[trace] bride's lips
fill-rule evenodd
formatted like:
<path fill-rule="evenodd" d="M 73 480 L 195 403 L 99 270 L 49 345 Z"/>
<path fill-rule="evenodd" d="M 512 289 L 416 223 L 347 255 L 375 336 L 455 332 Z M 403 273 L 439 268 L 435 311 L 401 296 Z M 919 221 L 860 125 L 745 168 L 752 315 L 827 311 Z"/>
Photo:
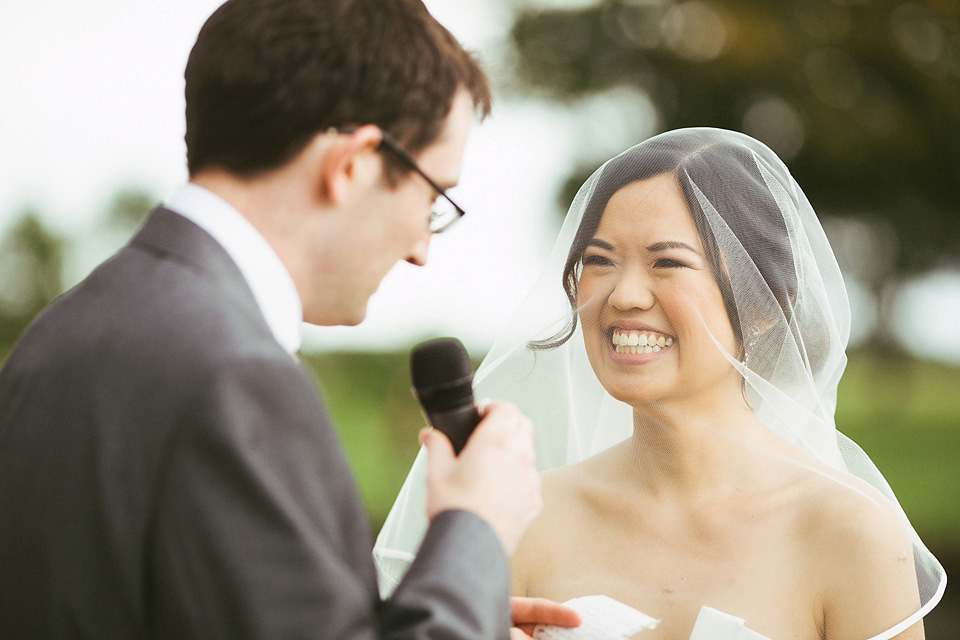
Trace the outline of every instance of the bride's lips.
<path fill-rule="evenodd" d="M 632 365 L 641 365 L 658 359 L 670 351 L 677 342 L 675 337 L 667 333 L 647 325 L 639 324 L 625 324 L 609 327 L 606 332 L 608 339 L 607 346 L 609 355 L 614 362 Z"/>

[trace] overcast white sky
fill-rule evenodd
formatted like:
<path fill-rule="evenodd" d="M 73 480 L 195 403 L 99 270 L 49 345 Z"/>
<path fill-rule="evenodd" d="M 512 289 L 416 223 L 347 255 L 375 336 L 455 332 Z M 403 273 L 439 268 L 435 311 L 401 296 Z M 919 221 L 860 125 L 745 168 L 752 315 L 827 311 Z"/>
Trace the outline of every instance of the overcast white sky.
<path fill-rule="evenodd" d="M 39 207 L 48 223 L 69 234 L 89 230 L 118 187 L 137 184 L 162 197 L 186 177 L 183 138 L 183 68 L 199 27 L 222 0 L 100 0 L 83 3 L 70 0 L 2 0 L 0 10 L 0 228 L 25 204 Z M 558 222 L 554 201 L 554 190 L 571 168 L 582 140 L 573 134 L 587 123 L 603 123 L 595 138 L 609 156 L 651 134 L 653 123 L 643 99 L 630 99 L 610 117 L 610 100 L 593 99 L 588 120 L 571 121 L 567 110 L 534 102 L 500 103 L 493 116 L 475 130 L 468 145 L 460 191 L 469 216 L 432 244 L 429 265 L 422 270 L 402 263 L 390 274 L 372 300 L 368 319 L 359 327 L 308 330 L 307 346 L 375 348 L 405 346 L 422 337 L 457 335 L 480 354 L 491 342 L 532 283 L 553 242 Z M 960 333 L 953 318 L 960 317 L 960 288 L 957 278 L 942 278 L 906 297 L 899 312 L 905 326 L 926 326 L 915 350 L 960 362 Z M 486 59 L 495 83 L 502 81 L 502 61 L 497 54 L 510 26 L 510 0 L 426 0 L 429 9 L 459 38 Z M 72 251 L 68 279 L 75 280 L 116 248 L 116 238 L 87 235 Z M 943 318 L 942 326 L 930 328 L 930 317 Z M 553 4 L 584 4 L 579 0 L 551 0 Z"/>

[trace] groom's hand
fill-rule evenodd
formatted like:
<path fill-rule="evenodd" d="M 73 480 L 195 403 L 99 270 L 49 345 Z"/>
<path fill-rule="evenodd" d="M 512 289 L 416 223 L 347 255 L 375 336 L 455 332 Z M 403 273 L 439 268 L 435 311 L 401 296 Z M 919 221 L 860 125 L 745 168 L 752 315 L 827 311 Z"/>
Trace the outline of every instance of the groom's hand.
<path fill-rule="evenodd" d="M 542 598 L 512 597 L 510 601 L 512 621 L 514 625 L 510 632 L 512 640 L 521 640 L 532 636 L 534 628 L 537 624 L 546 624 L 564 627 L 577 627 L 581 622 L 581 618 L 577 612 L 556 602 Z"/>
<path fill-rule="evenodd" d="M 507 403 L 491 403 L 480 410 L 482 418 L 459 456 L 455 456 L 448 437 L 434 428 L 421 433 L 421 440 L 428 452 L 427 483 L 427 511 L 430 519 L 446 509 L 464 509 L 474 512 L 488 522 L 498 537 L 507 555 L 512 554 L 524 532 L 541 509 L 540 480 L 536 471 L 532 440 L 533 426 L 515 405 Z"/>

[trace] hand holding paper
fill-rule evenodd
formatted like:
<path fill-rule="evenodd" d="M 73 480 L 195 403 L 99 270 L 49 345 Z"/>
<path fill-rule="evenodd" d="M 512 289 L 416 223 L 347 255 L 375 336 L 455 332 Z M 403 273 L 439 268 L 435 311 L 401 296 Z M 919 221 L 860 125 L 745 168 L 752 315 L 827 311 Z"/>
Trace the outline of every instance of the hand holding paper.
<path fill-rule="evenodd" d="M 510 597 L 511 619 L 515 629 L 523 633 L 522 638 L 529 638 L 535 628 L 539 625 L 554 625 L 560 627 L 573 627 L 580 624 L 581 618 L 577 612 L 566 606 L 545 598 L 529 597 Z M 511 630 L 511 638 L 516 637 Z"/>
<path fill-rule="evenodd" d="M 549 625 L 538 625 L 533 634 L 534 640 L 617 640 L 628 637 L 642 630 L 655 628 L 660 621 L 602 594 L 577 598 L 567 601 L 564 605 L 578 612 L 583 620 L 579 626 L 572 628 L 566 628 Z"/>

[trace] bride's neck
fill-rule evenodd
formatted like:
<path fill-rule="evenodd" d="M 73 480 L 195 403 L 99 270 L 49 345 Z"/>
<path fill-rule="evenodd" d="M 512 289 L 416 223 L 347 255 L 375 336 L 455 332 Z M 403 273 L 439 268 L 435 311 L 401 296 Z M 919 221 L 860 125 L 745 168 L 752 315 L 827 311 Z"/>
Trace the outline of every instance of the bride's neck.
<path fill-rule="evenodd" d="M 646 405 L 634 409 L 634 435 L 624 445 L 625 462 L 630 466 L 629 478 L 651 491 L 678 494 L 692 500 L 703 499 L 717 493 L 735 489 L 743 477 L 749 452 L 767 435 L 767 429 L 761 424 L 745 401 L 728 402 L 710 406 L 696 406 L 671 404 Z"/>

